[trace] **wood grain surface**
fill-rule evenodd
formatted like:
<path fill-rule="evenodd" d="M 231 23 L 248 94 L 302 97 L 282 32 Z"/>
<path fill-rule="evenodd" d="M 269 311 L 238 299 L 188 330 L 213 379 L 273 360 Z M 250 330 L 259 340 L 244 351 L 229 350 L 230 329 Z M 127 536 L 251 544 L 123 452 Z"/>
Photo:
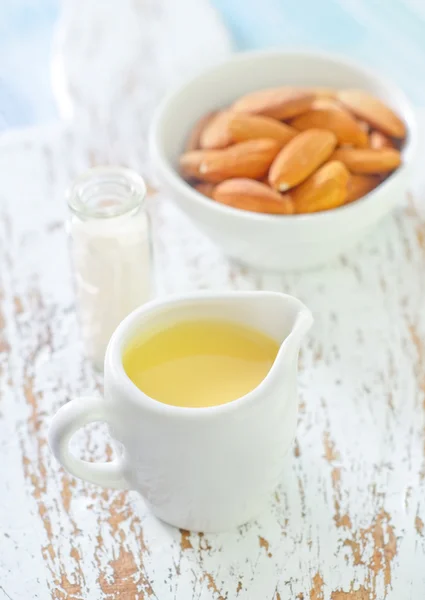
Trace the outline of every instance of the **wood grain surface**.
<path fill-rule="evenodd" d="M 79 123 L 13 134 L 0 140 L 0 438 L 2 486 L 0 497 L 0 600 L 112 600 L 418 600 L 425 596 L 425 220 L 419 197 L 406 199 L 405 207 L 369 235 L 361 245 L 321 270 L 280 276 L 255 273 L 230 263 L 159 193 L 150 196 L 159 295 L 198 289 L 274 289 L 297 295 L 314 312 L 315 324 L 303 349 L 300 364 L 300 413 L 298 434 L 281 483 L 261 518 L 237 530 L 218 535 L 193 534 L 163 525 L 149 514 L 142 499 L 134 493 L 107 491 L 71 478 L 60 469 L 47 447 L 46 434 L 51 417 L 59 407 L 77 394 L 102 392 L 102 385 L 83 358 L 77 323 L 64 222 L 67 216 L 63 190 L 84 166 L 112 160 L 135 167 L 150 176 L 143 137 L 134 141 L 136 123 L 146 128 L 152 113 L 129 98 L 128 87 L 114 87 L 118 118 L 113 125 L 113 107 L 86 102 L 87 82 L 93 75 L 89 52 L 84 63 L 76 42 L 73 61 L 82 68 L 67 80 Z M 112 453 L 105 427 L 96 424 L 74 438 L 74 450 L 88 460 L 108 460 Z M 128 10 L 148 6 L 160 24 L 166 1 L 122 3 Z M 134 89 L 159 96 L 159 87 L 143 88 L 143 77 L 130 59 L 127 73 L 133 73 Z M 94 53 L 108 52 L 99 31 Z M 149 28 L 149 11 L 145 9 L 143 31 Z"/>

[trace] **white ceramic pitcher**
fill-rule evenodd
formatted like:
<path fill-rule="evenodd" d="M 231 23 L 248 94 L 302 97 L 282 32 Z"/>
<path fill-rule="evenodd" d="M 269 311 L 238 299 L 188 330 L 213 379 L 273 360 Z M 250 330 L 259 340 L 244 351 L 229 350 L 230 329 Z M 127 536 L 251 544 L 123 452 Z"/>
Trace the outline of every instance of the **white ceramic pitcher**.
<path fill-rule="evenodd" d="M 54 417 L 49 434 L 50 446 L 57 459 L 70 473 L 84 480 L 106 487 L 136 490 L 141 493 L 156 516 L 174 526 L 197 531 L 222 531 L 244 523 L 258 514 L 264 507 L 282 474 L 283 460 L 294 438 L 297 421 L 297 359 L 302 338 L 312 324 L 312 314 L 301 302 L 291 296 L 270 292 L 236 292 L 232 293 L 199 293 L 152 302 L 136 310 L 123 321 L 112 336 L 105 359 L 105 398 L 87 397 L 74 400 L 63 406 Z M 145 328 L 166 326 L 181 319 L 224 319 L 253 327 L 272 337 L 281 344 L 278 354 L 268 374 L 258 387 L 243 397 L 226 404 L 203 408 L 182 408 L 160 403 L 147 396 L 135 386 L 125 373 L 122 362 L 123 350 L 131 339 Z M 69 439 L 81 427 L 96 420 L 108 423 L 117 457 L 110 463 L 93 463 L 81 460 L 69 451 Z"/>

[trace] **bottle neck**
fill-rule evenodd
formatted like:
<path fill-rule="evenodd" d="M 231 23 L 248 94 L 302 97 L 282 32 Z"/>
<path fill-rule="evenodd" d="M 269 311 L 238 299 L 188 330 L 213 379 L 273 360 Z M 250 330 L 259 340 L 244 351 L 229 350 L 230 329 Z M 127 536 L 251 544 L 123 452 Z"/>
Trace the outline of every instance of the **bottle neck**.
<path fill-rule="evenodd" d="M 67 196 L 68 205 L 73 214 L 83 220 L 98 219 L 109 219 L 137 213 L 143 207 L 146 194 L 146 186 L 143 179 L 135 172 L 127 168 L 106 166 L 104 167 L 95 167 L 89 170 L 77 179 L 68 191 Z"/>

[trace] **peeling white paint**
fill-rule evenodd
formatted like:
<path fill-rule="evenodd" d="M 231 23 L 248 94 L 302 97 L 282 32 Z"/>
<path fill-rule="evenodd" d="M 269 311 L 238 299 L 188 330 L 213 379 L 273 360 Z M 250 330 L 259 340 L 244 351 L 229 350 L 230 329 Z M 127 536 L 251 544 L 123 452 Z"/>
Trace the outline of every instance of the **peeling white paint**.
<path fill-rule="evenodd" d="M 283 276 L 256 274 L 227 263 L 216 248 L 200 235 L 165 197 L 151 198 L 160 294 L 202 288 L 284 290 L 301 298 L 315 312 L 316 324 L 302 353 L 300 378 L 301 408 L 298 438 L 283 480 L 265 513 L 256 522 L 224 535 L 183 534 L 153 519 L 141 498 L 132 493 L 108 492 L 69 478 L 55 463 L 45 443 L 49 420 L 59 406 L 75 395 L 101 389 L 82 356 L 75 316 L 66 238 L 62 225 L 66 214 L 63 191 L 81 168 L 102 157 L 104 139 L 87 130 L 59 128 L 10 135 L 0 146 L 0 311 L 5 323 L 0 329 L 0 447 L 2 458 L 2 492 L 0 496 L 0 593 L 15 600 L 35 599 L 108 600 L 122 599 L 229 600 L 381 600 L 420 599 L 425 594 L 425 529 L 425 308 L 425 217 L 413 202 L 371 234 L 359 247 L 322 270 Z M 137 103 L 128 99 L 126 119 L 114 150 L 123 162 L 149 171 L 141 144 L 132 142 L 137 118 L 148 124 L 151 113 L 139 114 Z M 75 440 L 76 451 L 94 460 L 104 460 L 109 451 L 105 428 L 94 426 Z M 74 90 L 81 114 L 97 108 L 84 103 L 84 70 L 74 69 L 80 88 Z M 74 49 L 78 66 L 84 66 L 76 45 Z M 166 3 L 157 1 L 158 11 L 165 10 Z M 151 12 L 142 26 L 148 28 Z"/>

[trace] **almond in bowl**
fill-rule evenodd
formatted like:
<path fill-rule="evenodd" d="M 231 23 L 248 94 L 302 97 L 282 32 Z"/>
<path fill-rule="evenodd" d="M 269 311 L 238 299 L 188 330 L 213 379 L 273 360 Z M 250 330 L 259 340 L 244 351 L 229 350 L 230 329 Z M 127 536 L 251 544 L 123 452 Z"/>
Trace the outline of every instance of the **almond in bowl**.
<path fill-rule="evenodd" d="M 182 176 L 198 191 L 214 201 L 242 210 L 273 215 L 286 215 L 321 212 L 337 208 L 360 199 L 378 186 L 402 164 L 401 149 L 406 137 L 406 127 L 402 119 L 381 100 L 364 90 L 327 88 L 325 97 L 322 88 L 298 88 L 290 86 L 280 86 L 246 94 L 237 99 L 230 105 L 203 116 L 189 134 L 185 152 L 180 156 L 179 169 Z"/>
<path fill-rule="evenodd" d="M 354 245 L 380 221 L 405 200 L 410 178 L 417 163 L 418 130 L 414 110 L 401 90 L 379 74 L 340 57 L 312 52 L 275 51 L 235 53 L 222 63 L 204 71 L 170 94 L 158 109 L 151 131 L 151 153 L 159 183 L 168 196 L 228 258 L 259 270 L 278 272 L 311 268 L 323 265 Z"/>

